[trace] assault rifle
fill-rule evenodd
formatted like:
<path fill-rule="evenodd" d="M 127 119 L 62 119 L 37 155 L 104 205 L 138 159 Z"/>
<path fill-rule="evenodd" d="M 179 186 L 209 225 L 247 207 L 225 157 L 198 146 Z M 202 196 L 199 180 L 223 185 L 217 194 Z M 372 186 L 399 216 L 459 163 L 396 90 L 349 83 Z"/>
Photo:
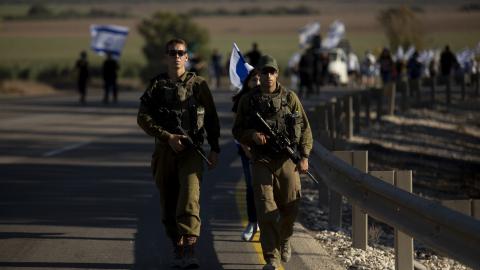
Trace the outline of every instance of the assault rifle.
<path fill-rule="evenodd" d="M 285 152 L 292 161 L 296 164 L 302 159 L 298 150 L 294 149 L 294 145 L 288 137 L 283 134 L 273 130 L 270 126 L 262 117 L 257 111 L 256 115 L 265 128 L 269 137 L 273 147 L 277 150 L 281 152 Z M 318 180 L 307 170 L 307 174 L 313 182 L 319 185 Z"/>
<path fill-rule="evenodd" d="M 154 119 L 158 122 L 164 124 L 165 126 L 162 126 L 170 132 L 177 134 L 186 136 L 186 140 L 180 140 L 188 147 L 193 147 L 195 150 L 210 167 L 211 163 L 205 155 L 201 146 L 195 143 L 190 136 L 181 125 L 181 121 L 180 117 L 176 112 L 163 108 L 158 104 L 156 102 L 152 101 L 153 97 L 148 97 L 144 95 L 141 97 L 141 101 L 144 103 Z M 166 125 L 165 125 L 165 121 L 171 121 Z"/>
<path fill-rule="evenodd" d="M 212 165 L 210 161 L 208 159 L 203 152 L 203 150 L 200 145 L 194 143 L 192 139 L 184 129 L 181 125 L 181 120 L 178 114 L 175 113 L 176 118 L 178 125 L 177 123 L 176 129 L 180 134 L 186 136 L 186 140 L 182 140 L 182 142 L 186 142 L 187 147 L 188 146 L 192 146 L 199 155 L 203 158 L 206 163 L 210 166 Z"/>

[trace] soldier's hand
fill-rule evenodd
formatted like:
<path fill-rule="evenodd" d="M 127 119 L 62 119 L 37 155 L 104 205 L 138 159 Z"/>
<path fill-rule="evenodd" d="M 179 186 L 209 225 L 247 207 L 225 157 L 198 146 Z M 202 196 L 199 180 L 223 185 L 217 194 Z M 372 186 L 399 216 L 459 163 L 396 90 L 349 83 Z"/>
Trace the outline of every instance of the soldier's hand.
<path fill-rule="evenodd" d="M 309 165 L 308 162 L 308 158 L 303 158 L 297 163 L 296 170 L 298 170 L 300 174 L 304 174 L 307 173 Z"/>
<path fill-rule="evenodd" d="M 268 136 L 264 134 L 259 132 L 255 132 L 252 138 L 254 142 L 258 145 L 263 145 L 267 143 L 267 140 Z"/>
<path fill-rule="evenodd" d="M 208 159 L 210 163 L 209 165 L 208 163 L 208 169 L 210 170 L 214 168 L 215 168 L 218 162 L 218 153 L 213 151 L 210 151 L 210 152 L 207 158 L 208 158 Z"/>
<path fill-rule="evenodd" d="M 185 149 L 186 146 L 183 144 L 181 140 L 186 138 L 188 137 L 184 135 L 172 134 L 171 134 L 168 140 L 168 144 L 169 144 L 173 151 L 177 153 Z"/>

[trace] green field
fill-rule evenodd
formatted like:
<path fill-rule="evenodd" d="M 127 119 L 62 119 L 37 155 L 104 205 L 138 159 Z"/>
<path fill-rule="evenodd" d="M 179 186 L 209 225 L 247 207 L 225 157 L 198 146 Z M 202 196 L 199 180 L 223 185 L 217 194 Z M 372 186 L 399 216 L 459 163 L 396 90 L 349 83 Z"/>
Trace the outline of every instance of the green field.
<path fill-rule="evenodd" d="M 271 54 L 277 58 L 281 67 L 285 67 L 288 60 L 294 52 L 299 51 L 297 31 L 300 27 L 314 20 L 319 20 L 322 24 L 322 35 L 326 32 L 329 23 L 338 18 L 345 22 L 348 38 L 354 50 L 361 58 L 367 49 L 377 53 L 388 44 L 381 28 L 375 18 L 379 9 L 385 8 L 385 4 L 360 5 L 359 7 L 351 5 L 330 3 L 325 7 L 318 3 L 306 2 L 323 11 L 320 16 L 272 17 L 265 16 L 247 17 L 223 17 L 193 18 L 200 26 L 208 30 L 210 35 L 210 49 L 217 48 L 224 57 L 224 62 L 229 56 L 234 41 L 243 52 L 250 50 L 252 42 L 257 42 L 262 52 Z M 88 20 L 84 19 L 8 21 L 0 22 L 0 69 L 9 69 L 15 67 L 27 67 L 34 70 L 53 65 L 72 67 L 80 51 L 89 49 L 90 40 L 88 27 L 92 23 L 111 23 L 129 26 L 131 30 L 121 60 L 121 66 L 138 66 L 146 63 L 141 50 L 144 41 L 135 29 L 141 18 L 142 13 L 144 18 L 154 11 L 163 8 L 170 11 L 174 5 L 170 4 L 150 6 L 146 5 L 125 5 L 123 1 L 121 5 L 109 4 L 117 7 L 117 11 L 128 8 L 135 17 L 127 19 L 94 19 Z M 448 7 L 432 5 L 424 8 L 428 11 L 418 16 L 424 21 L 426 31 L 425 44 L 427 48 L 441 48 L 448 43 L 454 51 L 468 47 L 473 48 L 478 44 L 480 35 L 480 15 L 473 13 L 462 13 Z M 29 6 L 24 4 L 17 5 L 0 5 L 0 16 L 25 14 Z M 63 10 L 69 8 L 82 11 L 94 7 L 90 5 L 49 5 L 54 10 Z M 100 65 L 104 58 L 89 52 L 89 60 L 92 65 Z M 110 6 L 100 4 L 96 6 L 107 10 Z M 236 6 L 242 6 L 241 2 L 235 2 Z"/>
<path fill-rule="evenodd" d="M 43 66 L 52 64 L 64 66 L 72 65 L 82 49 L 89 49 L 90 37 L 11 37 L 0 39 L 0 66 L 4 67 L 21 66 Z M 231 50 L 234 41 L 244 53 L 249 50 L 253 41 L 258 42 L 261 50 L 276 57 L 281 66 L 285 66 L 290 56 L 298 50 L 297 37 L 293 35 L 272 35 L 268 36 L 262 35 L 243 36 L 235 35 L 211 35 L 210 48 L 217 48 L 223 53 L 225 61 Z M 427 39 L 434 48 L 440 48 L 449 43 L 454 50 L 459 50 L 465 47 L 474 47 L 478 41 L 477 39 L 480 35 L 480 31 L 473 33 L 451 32 L 438 34 Z M 361 57 L 366 50 L 370 49 L 374 52 L 378 52 L 387 42 L 384 36 L 379 34 L 349 34 L 348 37 L 356 53 Z M 141 50 L 144 40 L 138 35 L 131 35 L 125 46 L 121 61 L 125 64 L 144 64 L 145 60 Z M 93 65 L 99 65 L 104 58 L 95 55 L 91 51 L 89 59 Z"/>

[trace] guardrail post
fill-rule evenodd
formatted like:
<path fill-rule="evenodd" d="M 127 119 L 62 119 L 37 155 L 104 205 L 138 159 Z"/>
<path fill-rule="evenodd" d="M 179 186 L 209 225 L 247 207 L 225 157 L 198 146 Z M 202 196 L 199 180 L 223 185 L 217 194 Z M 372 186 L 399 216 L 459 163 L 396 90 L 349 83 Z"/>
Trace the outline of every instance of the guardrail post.
<path fill-rule="evenodd" d="M 329 222 L 329 227 L 333 229 L 337 229 L 341 228 L 342 224 L 342 195 L 330 189 L 330 199 Z M 334 151 L 334 155 L 348 164 L 352 165 L 353 159 L 351 151 Z"/>
<path fill-rule="evenodd" d="M 472 215 L 475 219 L 480 220 L 480 200 L 472 200 Z"/>
<path fill-rule="evenodd" d="M 477 74 L 472 74 L 472 86 L 474 89 L 474 94 L 477 98 L 479 96 L 480 76 L 479 72 L 475 73 Z"/>
<path fill-rule="evenodd" d="M 356 94 L 352 97 L 354 98 L 354 104 L 353 102 L 354 110 L 354 134 L 358 134 L 360 131 L 360 120 L 361 102 L 361 98 L 360 94 Z"/>
<path fill-rule="evenodd" d="M 363 95 L 364 99 L 365 107 L 365 123 L 368 128 L 370 125 L 370 103 L 372 95 L 371 91 L 365 91 Z"/>
<path fill-rule="evenodd" d="M 396 90 L 396 85 L 392 82 L 390 82 L 386 84 L 383 89 L 384 94 L 387 98 L 388 109 L 387 114 L 390 115 L 394 115 L 395 108 Z"/>
<path fill-rule="evenodd" d="M 446 87 L 446 104 L 449 105 L 451 104 L 451 80 L 452 80 L 450 75 L 446 75 L 448 76 L 444 76 L 444 79 Z"/>
<path fill-rule="evenodd" d="M 394 269 L 401 270 L 414 270 L 413 243 L 413 238 L 399 230 L 395 229 L 394 231 L 395 239 L 395 246 L 396 268 Z M 396 171 L 395 176 L 395 186 L 401 189 L 411 193 L 412 191 L 412 171 Z"/>
<path fill-rule="evenodd" d="M 400 78 L 397 82 L 397 90 L 400 92 L 401 96 L 401 109 L 404 113 L 408 108 L 408 91 L 407 84 L 404 80 L 400 80 Z"/>
<path fill-rule="evenodd" d="M 329 129 L 328 124 L 328 112 L 325 105 L 321 105 L 316 108 L 316 112 L 318 115 L 318 120 L 319 130 L 325 130 L 325 131 Z"/>
<path fill-rule="evenodd" d="M 432 77 L 430 79 L 430 91 L 431 101 L 431 105 L 433 106 L 435 102 L 436 83 L 436 79 L 437 77 L 433 75 L 431 75 Z"/>
<path fill-rule="evenodd" d="M 447 207 L 451 209 L 466 215 L 468 216 L 472 216 L 472 202 L 469 198 L 468 200 L 442 200 L 441 203 L 442 205 Z"/>
<path fill-rule="evenodd" d="M 345 116 L 344 120 L 345 126 L 345 135 L 347 139 L 349 139 L 353 137 L 353 99 L 351 95 L 347 95 L 349 96 L 344 97 L 343 102 Z"/>
<path fill-rule="evenodd" d="M 377 104 L 377 114 L 376 119 L 377 121 L 381 121 L 381 119 L 383 111 L 383 93 L 382 89 L 375 89 Z"/>
<path fill-rule="evenodd" d="M 352 205 L 352 246 L 363 250 L 367 250 L 368 240 L 368 216 L 364 210 L 359 207 Z M 353 151 L 353 166 L 366 174 L 368 171 L 368 151 Z"/>
<path fill-rule="evenodd" d="M 335 106 L 333 102 L 329 102 L 327 106 L 328 110 L 328 126 L 330 134 L 330 136 L 332 140 L 336 138 L 336 130 L 335 111 Z"/>
<path fill-rule="evenodd" d="M 342 114 L 342 104 L 341 99 L 337 99 L 335 103 L 334 102 L 335 112 L 335 122 L 336 138 L 341 138 L 343 134 L 342 133 L 342 120 L 341 122 Z"/>

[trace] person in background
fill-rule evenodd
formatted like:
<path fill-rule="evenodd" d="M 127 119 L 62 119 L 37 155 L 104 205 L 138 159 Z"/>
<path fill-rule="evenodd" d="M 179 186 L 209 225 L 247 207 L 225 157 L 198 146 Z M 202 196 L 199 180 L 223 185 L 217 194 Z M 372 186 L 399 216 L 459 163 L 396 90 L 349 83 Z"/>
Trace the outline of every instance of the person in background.
<path fill-rule="evenodd" d="M 374 87 L 375 83 L 376 67 L 376 59 L 374 55 L 368 50 L 365 53 L 361 66 L 362 80 L 362 86 L 363 88 L 367 88 Z"/>
<path fill-rule="evenodd" d="M 415 51 L 408 61 L 407 64 L 409 87 L 411 95 L 415 95 L 418 99 L 420 96 L 421 78 L 423 66 L 418 59 L 418 53 L 419 52 Z"/>
<path fill-rule="evenodd" d="M 87 58 L 87 54 L 84 50 L 80 54 L 80 58 L 76 61 L 75 68 L 75 69 L 77 73 L 77 87 L 80 95 L 80 99 L 79 100 L 80 104 L 85 105 L 86 103 L 87 87 L 87 83 L 89 76 L 89 68 Z"/>
<path fill-rule="evenodd" d="M 216 89 L 219 89 L 221 84 L 221 77 L 223 72 L 222 65 L 222 56 L 218 51 L 217 49 L 214 49 L 212 54 L 211 57 L 211 74 L 214 80 L 214 84 Z"/>
<path fill-rule="evenodd" d="M 359 60 L 357 56 L 353 51 L 349 51 L 347 55 L 347 71 L 349 79 L 349 85 L 352 87 L 357 87 L 358 83 L 358 79 L 360 74 L 360 65 Z"/>
<path fill-rule="evenodd" d="M 393 60 L 390 52 L 388 48 L 384 48 L 381 53 L 377 61 L 377 62 L 380 67 L 380 73 L 382 81 L 384 87 L 391 83 L 393 80 L 395 76 L 395 64 Z"/>
<path fill-rule="evenodd" d="M 108 105 L 109 101 L 110 91 L 113 95 L 112 99 L 115 104 L 118 100 L 117 83 L 117 74 L 119 66 L 116 60 L 112 58 L 112 53 L 108 51 L 107 57 L 103 64 L 102 72 L 104 83 L 104 92 L 103 103 Z"/>
<path fill-rule="evenodd" d="M 450 94 L 451 86 L 452 74 L 453 76 L 455 70 L 459 65 L 456 56 L 451 52 L 450 47 L 446 45 L 440 56 L 440 70 L 443 82 L 445 83 L 446 87 L 447 102 L 450 102 Z"/>
<path fill-rule="evenodd" d="M 245 55 L 248 59 L 248 61 L 247 62 L 254 67 L 256 67 L 260 58 L 262 55 L 260 51 L 258 49 L 258 45 L 257 43 L 253 43 L 252 46 L 252 50 L 246 53 Z"/>
<path fill-rule="evenodd" d="M 238 152 L 240 156 L 244 173 L 246 185 L 246 199 L 248 222 L 247 226 L 243 232 L 241 238 L 245 241 L 251 241 L 254 237 L 256 233 L 259 229 L 257 222 L 257 218 L 254 199 L 250 164 L 250 160 L 251 156 L 249 146 L 237 142 Z M 257 69 L 252 69 L 249 73 L 244 82 L 242 89 L 232 98 L 233 104 L 232 110 L 236 115 L 240 98 L 251 91 L 252 91 L 260 85 L 260 75 Z"/>

